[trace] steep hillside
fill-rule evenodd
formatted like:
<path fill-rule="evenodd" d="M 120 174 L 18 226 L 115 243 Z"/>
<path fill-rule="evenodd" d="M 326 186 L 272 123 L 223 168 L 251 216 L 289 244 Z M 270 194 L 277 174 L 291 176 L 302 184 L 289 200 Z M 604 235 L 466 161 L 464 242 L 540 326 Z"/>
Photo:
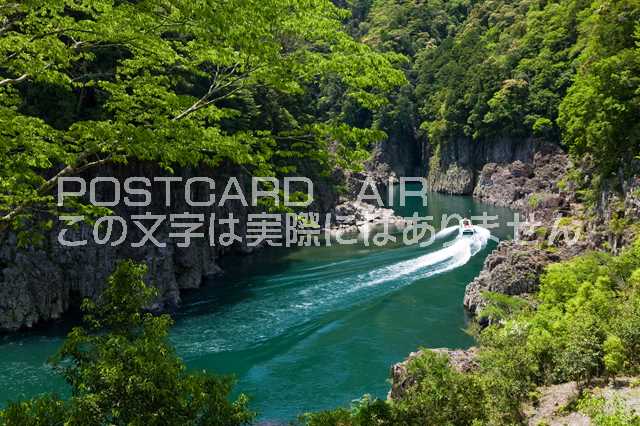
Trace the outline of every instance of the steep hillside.
<path fill-rule="evenodd" d="M 355 31 L 363 40 L 379 49 L 400 52 L 408 58 L 405 69 L 410 82 L 395 98 L 387 113 L 393 118 L 402 114 L 405 123 L 412 122 L 413 138 L 395 141 L 398 146 L 418 144 L 422 153 L 420 169 L 428 175 L 433 189 L 444 192 L 472 194 L 480 170 L 486 163 L 533 162 L 535 152 L 548 144 L 561 145 L 577 159 L 586 156 L 593 158 L 599 171 L 606 175 L 615 172 L 621 178 L 637 167 L 628 160 L 635 157 L 638 147 L 638 82 L 637 23 L 640 18 L 637 1 L 598 1 L 576 0 L 548 1 L 404 1 L 381 0 L 370 2 L 353 2 L 359 16 L 367 9 L 366 18 L 358 19 Z M 393 128 L 381 119 L 384 128 Z M 390 151 L 404 148 L 390 147 Z"/>

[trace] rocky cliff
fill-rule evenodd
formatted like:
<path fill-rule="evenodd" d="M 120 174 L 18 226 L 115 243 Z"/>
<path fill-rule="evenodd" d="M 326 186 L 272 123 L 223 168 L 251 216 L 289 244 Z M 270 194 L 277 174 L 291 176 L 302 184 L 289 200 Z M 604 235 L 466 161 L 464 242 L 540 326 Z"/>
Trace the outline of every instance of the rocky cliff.
<path fill-rule="evenodd" d="M 520 161 L 504 164 L 489 163 L 482 168 L 473 195 L 484 202 L 513 208 L 521 213 L 522 221 L 519 238 L 515 241 L 502 242 L 497 249 L 489 255 L 479 276 L 467 286 L 463 303 L 470 313 L 476 314 L 485 304 L 483 292 L 495 292 L 510 295 L 525 295 L 538 291 L 540 276 L 548 264 L 568 259 L 589 250 L 609 249 L 615 252 L 621 247 L 633 241 L 636 235 L 633 228 L 624 228 L 640 219 L 640 199 L 637 194 L 640 182 L 636 176 L 623 182 L 623 192 L 604 189 L 596 202 L 595 208 L 589 210 L 576 198 L 576 188 L 565 179 L 571 163 L 569 157 L 558 149 L 551 146 L 546 146 L 535 153 L 530 164 Z"/>
<path fill-rule="evenodd" d="M 473 191 L 473 196 L 480 201 L 490 204 L 514 209 L 523 212 L 541 211 L 547 209 L 568 208 L 570 200 L 574 197 L 570 193 L 561 189 L 559 185 L 566 174 L 570 163 L 568 156 L 557 146 L 549 144 L 540 146 L 540 150 L 534 153 L 530 162 L 517 161 L 502 164 L 493 162 L 485 164 L 479 173 L 477 181 Z"/>
<path fill-rule="evenodd" d="M 238 220 L 235 233 L 242 238 L 246 235 L 247 215 L 253 211 L 237 200 L 226 202 L 223 207 L 193 208 L 186 203 L 183 185 L 175 185 L 171 195 L 171 206 L 168 210 L 165 203 L 164 186 L 154 185 L 152 191 L 154 195 L 151 206 L 142 208 L 115 207 L 113 213 L 126 219 L 128 225 L 128 234 L 125 242 L 117 246 L 95 244 L 92 226 L 84 225 L 69 231 L 67 240 L 88 240 L 87 246 L 79 247 L 62 247 L 57 238 L 61 225 L 56 217 L 53 221 L 56 225 L 45 237 L 43 243 L 33 246 L 21 247 L 15 234 L 5 235 L 0 247 L 0 331 L 12 331 L 46 321 L 59 318 L 72 307 L 77 307 L 83 298 L 96 298 L 101 292 L 106 280 L 120 259 L 129 258 L 147 263 L 149 269 L 147 281 L 157 287 L 159 296 L 152 309 L 169 310 L 179 305 L 181 290 L 201 287 L 204 277 L 215 277 L 222 272 L 216 262 L 222 256 L 231 252 L 249 253 L 253 250 L 243 240 L 225 248 L 218 244 L 212 246 L 207 238 L 194 239 L 188 247 L 179 247 L 176 239 L 167 238 L 170 230 L 165 221 L 155 234 L 158 240 L 167 244 L 162 249 L 150 243 L 138 248 L 132 248 L 130 243 L 139 241 L 143 235 L 130 219 L 132 215 L 147 213 L 160 214 L 203 213 L 207 219 L 212 213 L 218 218 L 226 218 L 232 213 Z M 208 176 L 220 183 L 214 192 L 219 201 L 229 176 L 237 176 L 245 189 L 245 194 L 250 194 L 249 178 L 246 174 L 231 167 L 221 167 L 217 169 L 178 169 L 175 174 L 185 180 L 194 176 Z M 95 176 L 113 176 L 123 182 L 129 176 L 166 177 L 167 173 L 150 164 L 130 164 L 126 166 L 107 167 L 95 172 Z M 326 213 L 335 207 L 338 197 L 333 184 L 318 182 L 315 186 L 315 201 L 308 211 Z M 206 201 L 210 191 L 194 191 L 191 198 L 195 201 Z M 215 235 L 228 231 L 227 227 L 222 228 L 217 225 L 214 229 Z M 113 242 L 120 234 L 119 225 L 115 224 Z M 109 200 L 112 194 L 104 192 L 97 197 Z M 203 232 L 208 233 L 208 223 L 206 219 Z"/>
<path fill-rule="evenodd" d="M 434 191 L 459 195 L 469 195 L 473 193 L 480 170 L 487 164 L 508 164 L 517 161 L 527 164 L 533 163 L 536 153 L 554 149 L 554 145 L 542 140 L 531 138 L 525 140 L 508 137 L 498 137 L 494 139 L 483 141 L 474 141 L 468 138 L 456 138 L 433 148 L 426 142 L 423 155 L 429 158 L 427 174 L 430 189 Z"/>
<path fill-rule="evenodd" d="M 514 241 L 505 241 L 487 258 L 479 276 L 467 286 L 463 303 L 470 313 L 475 314 L 485 305 L 483 292 L 495 292 L 510 295 L 520 295 L 532 293 L 538 290 L 540 276 L 548 264 L 562 260 L 556 252 L 542 247 L 537 239 L 547 237 L 539 232 L 550 226 L 556 215 L 568 212 L 573 197 L 561 190 L 559 184 L 565 175 L 569 164 L 568 156 L 558 148 L 552 145 L 541 145 L 539 151 L 534 153 L 529 164 L 519 160 L 507 164 L 488 163 L 482 168 L 473 192 L 474 197 L 486 203 L 515 209 L 523 215 L 522 234 Z M 528 229 L 527 220 L 533 222 L 540 220 L 539 227 Z"/>
<path fill-rule="evenodd" d="M 390 175 L 414 177 L 423 175 L 422 167 L 423 159 L 421 155 L 421 145 L 414 131 L 407 130 L 404 134 L 400 135 L 390 134 L 389 137 L 377 144 L 373 151 L 371 159 L 367 164 L 367 169 L 377 175 Z"/>

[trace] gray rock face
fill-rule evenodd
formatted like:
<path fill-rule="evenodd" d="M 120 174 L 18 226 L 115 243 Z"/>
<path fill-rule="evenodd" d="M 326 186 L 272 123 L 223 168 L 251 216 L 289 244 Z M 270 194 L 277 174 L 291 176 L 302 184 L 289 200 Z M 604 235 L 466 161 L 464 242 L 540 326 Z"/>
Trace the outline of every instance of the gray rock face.
<path fill-rule="evenodd" d="M 548 264 L 570 257 L 584 250 L 584 245 L 575 246 L 573 251 L 565 247 L 559 252 L 545 249 L 542 243 L 557 217 L 569 214 L 574 196 L 570 193 L 563 193 L 560 189 L 558 183 L 564 176 L 569 166 L 569 157 L 553 145 L 543 145 L 533 156 L 531 164 L 519 160 L 506 164 L 489 163 L 484 166 L 479 176 L 474 192 L 474 197 L 486 203 L 513 208 L 527 215 L 523 220 L 534 219 L 541 226 L 529 230 L 516 241 L 501 242 L 497 249 L 489 255 L 479 276 L 467 286 L 463 303 L 466 309 L 473 314 L 477 314 L 487 305 L 482 293 L 491 292 L 515 296 L 534 293 L 538 290 L 540 277 Z M 523 224 L 521 229 L 526 230 L 528 225 Z M 543 232 L 535 233 L 536 229 Z"/>
<path fill-rule="evenodd" d="M 422 145 L 417 135 L 417 131 L 412 120 L 406 120 L 399 126 L 391 126 L 386 129 L 388 137 L 383 140 L 376 145 L 373 150 L 372 160 L 366 166 L 368 171 L 378 174 L 388 175 L 393 174 L 399 176 L 423 176 L 425 168 L 421 166 L 427 163 L 422 156 Z"/>
<path fill-rule="evenodd" d="M 397 175 L 390 169 L 388 165 L 381 163 L 363 172 L 346 173 L 345 180 L 346 178 L 347 191 L 346 198 L 340 201 L 344 202 L 352 200 L 357 200 L 360 195 L 367 196 L 375 196 L 372 186 L 374 186 L 383 203 L 387 202 L 388 198 L 388 194 L 390 186 L 395 185 L 399 182 Z M 375 204 L 379 204 L 370 199 L 366 198 L 365 201 Z"/>
<path fill-rule="evenodd" d="M 389 232 L 394 232 L 405 228 L 409 223 L 405 218 L 396 216 L 394 210 L 375 206 L 370 204 L 356 201 L 347 201 L 336 206 L 334 220 L 331 224 L 327 226 L 330 235 L 334 237 L 353 234 L 366 233 L 373 231 L 380 227 L 388 227 Z"/>
<path fill-rule="evenodd" d="M 473 193 L 477 178 L 482 178 L 478 172 L 487 164 L 508 164 L 518 161 L 525 164 L 533 164 L 536 153 L 558 148 L 547 142 L 531 138 L 524 140 L 507 137 L 499 137 L 491 140 L 481 141 L 474 141 L 468 138 L 459 138 L 440 145 L 438 158 L 432 158 L 428 173 L 428 179 L 431 190 L 458 195 L 469 195 Z"/>
<path fill-rule="evenodd" d="M 572 248 L 562 247 L 560 251 L 547 250 L 542 243 L 558 217 L 570 215 L 574 197 L 572 193 L 565 193 L 560 190 L 558 183 L 565 175 L 569 166 L 569 157 L 554 145 L 542 145 L 533 155 L 531 164 L 519 160 L 506 164 L 489 163 L 484 166 L 479 176 L 474 192 L 474 197 L 486 203 L 512 208 L 526 214 L 523 220 L 532 218 L 540 224 L 537 228 L 529 230 L 516 241 L 501 242 L 497 249 L 489 255 L 479 276 L 467 286 L 463 303 L 466 309 L 473 314 L 477 314 L 487 305 L 482 295 L 485 291 L 515 296 L 534 293 L 538 290 L 540 277 L 547 265 L 584 251 L 585 245 L 581 244 Z M 526 230 L 528 225 L 523 224 L 521 229 Z M 538 233 L 532 231 L 543 231 Z"/>
<path fill-rule="evenodd" d="M 457 164 L 451 164 L 445 170 L 433 169 L 428 178 L 429 189 L 433 191 L 456 195 L 462 195 L 471 193 L 473 189 L 474 174 L 472 169 L 462 167 Z"/>
<path fill-rule="evenodd" d="M 64 247 L 58 243 L 57 237 L 62 224 L 55 218 L 55 227 L 38 247 L 19 248 L 15 234 L 7 234 L 0 246 L 0 330 L 5 332 L 31 327 L 38 323 L 59 318 L 72 307 L 77 307 L 83 298 L 95 298 L 101 293 L 106 280 L 119 260 L 128 258 L 146 263 L 149 269 L 147 281 L 158 288 L 159 296 L 152 309 L 171 310 L 179 304 L 181 290 L 201 287 L 204 277 L 216 277 L 222 272 L 216 261 L 229 252 L 248 253 L 254 251 L 243 242 L 237 242 L 226 248 L 219 244 L 211 245 L 208 238 L 193 239 L 188 247 L 178 247 L 178 240 L 169 238 L 167 234 L 172 231 L 166 223 L 154 234 L 159 241 L 166 242 L 166 247 L 160 248 L 148 243 L 140 248 L 132 248 L 130 243 L 139 241 L 143 235 L 130 219 L 132 215 L 150 212 L 160 214 L 203 213 L 207 219 L 212 213 L 217 218 L 226 218 L 232 213 L 239 221 L 235 230 L 238 236 L 245 237 L 247 217 L 252 210 L 242 205 L 240 201 L 230 201 L 221 206 L 194 208 L 185 203 L 184 184 L 179 184 L 171 194 L 171 208 L 165 206 L 164 187 L 154 185 L 151 207 L 136 208 L 116 207 L 113 213 L 127 219 L 128 233 L 126 241 L 117 247 L 96 244 L 93 240 L 93 227 L 85 225 L 68 232 L 67 240 L 88 240 L 87 245 L 80 247 Z M 218 183 L 214 192 L 219 201 L 229 176 L 239 176 L 241 185 L 248 185 L 248 178 L 230 168 L 221 168 L 215 170 L 203 168 L 198 170 L 184 169 L 175 172 L 185 180 L 193 176 L 209 176 Z M 104 168 L 95 173 L 96 176 L 114 176 L 122 182 L 129 176 L 166 176 L 164 172 L 150 164 L 132 164 L 125 166 Z M 315 185 L 315 203 L 307 210 L 324 214 L 337 203 L 337 195 L 330 185 Z M 196 188 L 191 196 L 194 201 L 207 201 L 210 193 Z M 228 228 L 217 225 L 213 228 L 215 236 L 228 232 Z M 205 218 L 205 226 L 199 231 L 208 234 L 209 221 Z M 104 192 L 98 198 L 110 199 L 111 194 Z M 246 186 L 245 196 L 250 197 L 250 187 Z M 114 235 L 121 235 L 117 230 Z"/>
<path fill-rule="evenodd" d="M 483 202 L 504 207 L 509 207 L 520 211 L 529 210 L 554 209 L 562 207 L 567 207 L 565 201 L 570 198 L 569 194 L 562 194 L 558 187 L 558 183 L 564 176 L 570 163 L 567 155 L 557 148 L 547 146 L 546 150 L 535 153 L 532 163 L 525 163 L 519 160 L 512 163 L 502 165 L 495 163 L 486 164 L 480 173 L 473 193 L 474 197 Z"/>
<path fill-rule="evenodd" d="M 499 247 L 486 259 L 483 269 L 478 277 L 467 286 L 465 293 L 463 304 L 470 313 L 476 314 L 487 304 L 482 295 L 485 291 L 510 295 L 519 295 L 535 293 L 539 287 L 539 278 L 547 265 L 560 260 L 560 256 L 538 248 L 532 242 L 522 242 L 506 241 L 500 243 Z"/>
<path fill-rule="evenodd" d="M 638 197 L 636 188 L 640 187 L 640 179 L 633 177 L 624 183 L 624 195 L 604 189 L 593 216 L 585 214 L 584 207 L 577 202 L 574 189 L 559 184 L 569 168 L 570 162 L 567 155 L 557 150 L 545 148 L 535 154 L 531 165 L 517 161 L 507 165 L 488 164 L 483 168 L 473 195 L 484 202 L 510 207 L 525 213 L 525 220 L 535 219 L 539 226 L 530 230 L 525 222 L 520 229 L 527 230 L 518 241 L 503 242 L 487 259 L 479 276 L 467 286 L 464 299 L 464 306 L 475 315 L 487 304 L 481 294 L 488 291 L 515 296 L 533 293 L 538 290 L 540 276 L 548 264 L 572 258 L 589 250 L 603 249 L 605 241 L 614 252 L 635 239 L 631 232 L 613 233 L 610 225 L 612 217 L 623 218 L 629 223 L 637 221 L 640 216 Z M 556 239 L 551 250 L 547 248 L 551 231 L 559 218 L 566 218 L 581 236 L 576 243 L 570 244 L 563 238 Z M 571 218 L 589 217 L 589 219 L 575 222 Z"/>

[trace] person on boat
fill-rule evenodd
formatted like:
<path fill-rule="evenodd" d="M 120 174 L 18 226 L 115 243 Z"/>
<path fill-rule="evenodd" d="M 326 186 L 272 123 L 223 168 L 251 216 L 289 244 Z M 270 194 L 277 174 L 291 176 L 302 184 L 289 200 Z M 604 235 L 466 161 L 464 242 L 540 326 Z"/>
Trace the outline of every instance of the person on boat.
<path fill-rule="evenodd" d="M 460 226 L 460 235 L 473 235 L 475 234 L 475 230 L 473 225 L 470 219 L 466 218 L 465 218 L 461 221 Z"/>

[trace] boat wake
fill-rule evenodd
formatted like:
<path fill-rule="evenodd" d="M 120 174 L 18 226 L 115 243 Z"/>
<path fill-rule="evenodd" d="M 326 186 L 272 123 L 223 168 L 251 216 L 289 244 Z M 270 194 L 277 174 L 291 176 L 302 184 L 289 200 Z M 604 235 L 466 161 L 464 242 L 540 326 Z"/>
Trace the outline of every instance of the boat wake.
<path fill-rule="evenodd" d="M 433 275 L 451 270 L 464 265 L 475 255 L 485 247 L 490 237 L 490 231 L 480 227 L 476 227 L 476 234 L 472 236 L 459 237 L 438 251 L 431 253 L 409 260 L 392 265 L 372 272 L 373 277 L 369 284 L 373 285 L 396 279 L 402 276 L 410 275 L 413 281 L 425 278 Z M 453 230 L 457 232 L 458 228 L 456 225 Z M 439 239 L 446 238 L 443 234 Z M 447 231 L 450 229 L 448 228 L 443 231 Z M 448 236 L 452 233 L 448 232 Z"/>
<path fill-rule="evenodd" d="M 458 225 L 445 228 L 438 232 L 435 236 L 435 240 L 440 240 L 450 236 L 451 235 L 457 232 L 458 232 L 460 227 Z"/>
<path fill-rule="evenodd" d="M 215 352 L 244 349 L 286 333 L 290 329 L 334 310 L 350 308 L 365 300 L 382 296 L 417 281 L 461 267 L 486 246 L 491 233 L 485 228 L 475 226 L 475 234 L 470 236 L 458 236 L 446 242 L 432 245 L 437 250 L 425 253 L 426 249 L 415 246 L 391 250 L 383 257 L 379 254 L 326 264 L 324 268 L 316 266 L 308 268 L 288 270 L 280 275 L 268 277 L 256 287 L 252 287 L 249 295 L 236 303 L 225 305 L 212 312 L 207 312 L 207 320 L 193 315 L 186 316 L 176 324 L 176 334 L 181 335 L 178 350 L 187 357 L 205 352 Z M 435 239 L 443 240 L 458 230 L 457 226 L 442 230 Z"/>

